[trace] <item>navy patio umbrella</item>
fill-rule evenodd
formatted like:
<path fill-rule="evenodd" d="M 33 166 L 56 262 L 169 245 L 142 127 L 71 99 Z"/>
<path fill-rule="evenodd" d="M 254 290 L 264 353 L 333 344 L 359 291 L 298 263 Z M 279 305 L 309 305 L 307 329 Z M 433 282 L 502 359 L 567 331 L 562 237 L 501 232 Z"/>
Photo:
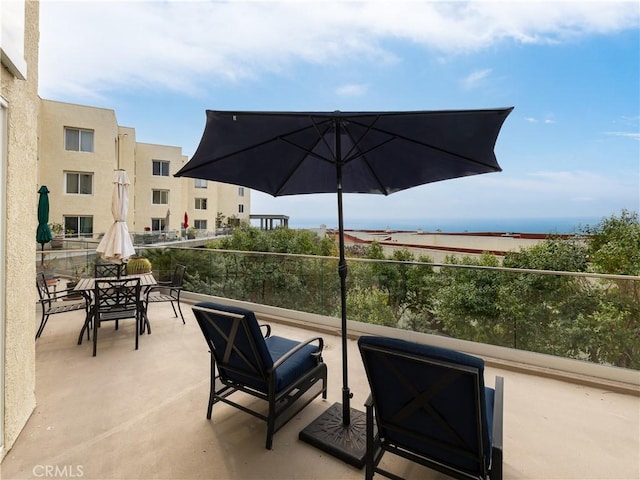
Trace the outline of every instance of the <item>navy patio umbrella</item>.
<path fill-rule="evenodd" d="M 501 126 L 513 108 L 494 109 L 474 110 L 384 112 L 291 112 L 207 111 L 207 123 L 199 145 L 191 160 L 178 171 L 176 175 L 240 185 L 276 196 L 318 193 L 336 193 L 338 206 L 339 248 L 339 273 L 341 286 L 342 356 L 343 379 L 342 406 L 335 404 L 301 433 L 301 438 L 360 468 L 364 463 L 364 414 L 350 408 L 351 395 L 347 375 L 347 333 L 346 284 L 347 268 L 344 249 L 343 193 L 369 193 L 386 195 L 423 184 L 472 175 L 502 171 L 493 152 Z"/>
<path fill-rule="evenodd" d="M 41 252 L 44 250 L 44 245 L 52 240 L 52 234 L 48 224 L 49 220 L 49 200 L 48 195 L 49 191 L 47 187 L 43 185 L 38 191 L 39 196 L 37 217 L 38 219 L 38 224 L 36 234 L 36 240 L 41 246 Z M 41 263 L 44 264 L 44 253 L 41 253 Z"/>

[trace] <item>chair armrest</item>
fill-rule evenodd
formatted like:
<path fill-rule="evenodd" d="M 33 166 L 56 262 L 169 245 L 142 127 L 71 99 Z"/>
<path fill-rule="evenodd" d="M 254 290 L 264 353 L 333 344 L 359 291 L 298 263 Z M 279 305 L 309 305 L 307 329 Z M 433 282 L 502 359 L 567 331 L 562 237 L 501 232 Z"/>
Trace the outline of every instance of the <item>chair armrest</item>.
<path fill-rule="evenodd" d="M 57 290 L 56 291 L 56 295 L 61 296 L 59 295 L 72 294 L 78 295 L 82 293 L 80 292 L 82 291 L 76 290 L 73 288 L 67 288 L 69 289 Z"/>
<path fill-rule="evenodd" d="M 493 423 L 493 437 L 491 467 L 491 480 L 502 480 L 503 448 L 503 413 L 504 381 L 503 377 L 496 376 L 495 385 Z"/>
<path fill-rule="evenodd" d="M 183 290 L 183 287 L 179 286 L 171 286 L 171 284 L 164 284 L 158 283 L 158 284 L 150 286 L 145 287 L 145 291 L 144 296 L 148 298 L 148 297 L 152 292 L 160 290 L 179 291 Z"/>
<path fill-rule="evenodd" d="M 259 326 L 262 330 L 262 328 L 266 329 L 266 331 L 262 338 L 266 338 L 270 337 L 271 333 L 271 328 L 269 324 L 260 324 Z"/>
<path fill-rule="evenodd" d="M 56 301 L 54 300 L 59 299 L 70 296 L 83 296 L 83 292 L 72 288 L 70 289 L 58 290 L 54 293 L 52 295 L 51 301 Z M 45 299 L 45 301 L 49 301 L 47 300 Z"/>
<path fill-rule="evenodd" d="M 365 408 L 369 408 L 373 407 L 373 397 L 371 393 L 370 393 L 367 399 L 364 404 Z"/>
<path fill-rule="evenodd" d="M 167 286 L 156 284 L 157 285 L 146 286 L 145 289 L 145 295 L 149 296 L 148 295 L 149 293 L 154 291 L 156 290 L 165 289 L 168 287 Z"/>
<path fill-rule="evenodd" d="M 502 450 L 503 444 L 503 408 L 504 386 L 504 378 L 496 375 L 495 384 L 494 409 L 493 418 L 493 447 Z"/>
<path fill-rule="evenodd" d="M 293 355 L 304 347 L 315 341 L 319 341 L 318 351 L 313 355 L 320 356 L 324 345 L 322 337 L 314 337 L 302 342 L 281 357 L 273 364 L 272 371 L 277 369 L 281 365 Z"/>

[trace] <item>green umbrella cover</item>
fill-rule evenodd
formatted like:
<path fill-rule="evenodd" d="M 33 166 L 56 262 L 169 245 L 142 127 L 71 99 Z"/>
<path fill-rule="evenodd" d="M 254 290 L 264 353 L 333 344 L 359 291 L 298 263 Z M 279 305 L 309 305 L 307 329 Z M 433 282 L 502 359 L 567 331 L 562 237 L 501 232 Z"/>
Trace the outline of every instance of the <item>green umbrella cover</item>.
<path fill-rule="evenodd" d="M 52 234 L 48 225 L 49 219 L 49 200 L 48 195 L 49 191 L 47 187 L 43 185 L 38 191 L 39 195 L 38 210 L 38 223 L 36 235 L 36 241 L 44 248 L 44 244 L 50 242 L 52 239 Z"/>
<path fill-rule="evenodd" d="M 48 195 L 49 191 L 47 187 L 43 185 L 38 191 L 39 195 L 38 210 L 38 224 L 36 234 L 36 239 L 37 243 L 41 244 L 41 251 L 44 251 L 44 244 L 50 242 L 52 239 L 52 234 L 48 225 L 49 217 L 49 200 Z M 41 263 L 44 263 L 44 256 L 42 254 Z"/>

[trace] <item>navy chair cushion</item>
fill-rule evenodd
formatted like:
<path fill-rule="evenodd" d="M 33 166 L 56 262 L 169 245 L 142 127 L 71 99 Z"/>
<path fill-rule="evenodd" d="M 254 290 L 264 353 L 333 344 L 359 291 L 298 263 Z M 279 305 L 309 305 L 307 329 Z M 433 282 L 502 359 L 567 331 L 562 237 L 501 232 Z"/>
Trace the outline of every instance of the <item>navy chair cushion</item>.
<path fill-rule="evenodd" d="M 278 392 L 289 385 L 296 380 L 302 375 L 314 368 L 318 362 L 317 357 L 312 355 L 318 351 L 317 345 L 306 345 L 288 359 L 276 369 L 276 391 Z M 276 336 L 272 336 L 264 339 L 272 358 L 273 362 L 277 362 L 277 360 L 300 343 L 286 338 Z"/>

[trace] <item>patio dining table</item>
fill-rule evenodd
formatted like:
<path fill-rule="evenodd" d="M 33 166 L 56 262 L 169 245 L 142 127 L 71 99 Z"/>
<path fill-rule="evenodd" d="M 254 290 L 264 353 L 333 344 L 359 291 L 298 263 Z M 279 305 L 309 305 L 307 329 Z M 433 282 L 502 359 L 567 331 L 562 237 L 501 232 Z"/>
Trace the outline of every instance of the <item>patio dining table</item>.
<path fill-rule="evenodd" d="M 91 293 L 94 289 L 96 280 L 112 280 L 118 278 L 118 277 L 102 277 L 98 278 L 92 277 L 78 279 L 79 280 L 74 288 L 74 290 L 82 294 L 89 305 L 91 302 Z M 147 273 L 143 274 L 133 274 L 119 277 L 120 279 L 140 279 L 140 286 L 143 293 L 148 287 L 157 285 L 157 281 L 152 273 Z M 92 308 L 90 306 L 87 310 L 87 314 L 78 339 L 78 345 L 82 344 L 82 338 L 86 329 L 89 340 L 89 331 L 88 326 L 90 325 L 92 312 Z M 143 310 L 143 316 L 141 332 L 143 333 L 148 324 L 146 309 L 145 307 Z M 143 295 L 141 292 L 141 298 Z"/>

